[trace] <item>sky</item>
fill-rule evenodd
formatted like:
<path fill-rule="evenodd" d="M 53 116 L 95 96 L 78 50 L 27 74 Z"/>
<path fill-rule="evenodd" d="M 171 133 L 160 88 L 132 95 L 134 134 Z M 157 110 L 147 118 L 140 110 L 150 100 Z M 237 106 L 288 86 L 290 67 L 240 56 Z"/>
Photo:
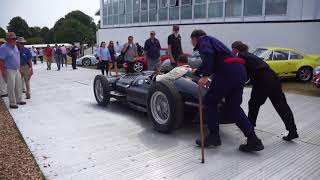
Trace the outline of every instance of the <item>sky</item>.
<path fill-rule="evenodd" d="M 79 10 L 94 18 L 96 23 L 100 20 L 99 16 L 95 16 L 95 12 L 100 8 L 100 0 L 0 0 L 0 8 L 1 6 L 0 15 L 0 26 L 6 30 L 6 27 L 11 19 L 16 16 L 20 16 L 27 21 L 29 27 L 36 26 L 42 27 L 45 26 L 51 28 L 59 18 L 63 17 L 69 12 L 75 10 Z"/>

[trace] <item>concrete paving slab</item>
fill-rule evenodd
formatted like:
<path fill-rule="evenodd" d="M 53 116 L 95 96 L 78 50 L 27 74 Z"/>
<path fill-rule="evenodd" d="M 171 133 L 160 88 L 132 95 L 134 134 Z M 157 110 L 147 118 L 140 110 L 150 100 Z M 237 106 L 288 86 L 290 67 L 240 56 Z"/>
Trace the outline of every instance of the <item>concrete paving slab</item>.
<path fill-rule="evenodd" d="M 71 67 L 64 68 L 59 72 L 53 70 L 48 72 L 42 64 L 35 66 L 35 74 L 32 80 L 32 99 L 27 101 L 27 105 L 10 111 L 28 145 L 45 175 L 49 179 L 105 179 L 109 180 L 134 179 L 180 179 L 184 180 L 233 179 L 320 179 L 320 98 L 291 94 L 286 95 L 294 113 L 301 138 L 294 142 L 289 143 L 281 140 L 281 134 L 286 132 L 283 123 L 269 101 L 261 108 L 257 125 L 257 134 L 264 142 L 265 150 L 261 152 L 248 154 L 239 152 L 237 148 L 245 139 L 241 132 L 233 125 L 221 125 L 222 147 L 205 150 L 206 164 L 200 164 L 200 149 L 194 145 L 194 141 L 198 136 L 198 128 L 188 125 L 170 135 L 161 134 L 153 130 L 151 124 L 144 113 L 134 111 L 116 101 L 112 101 L 107 108 L 99 107 L 95 100 L 92 87 L 94 76 L 100 72 L 96 70 L 88 69 L 71 70 Z M 247 112 L 247 103 L 251 89 L 245 89 L 243 107 Z"/>

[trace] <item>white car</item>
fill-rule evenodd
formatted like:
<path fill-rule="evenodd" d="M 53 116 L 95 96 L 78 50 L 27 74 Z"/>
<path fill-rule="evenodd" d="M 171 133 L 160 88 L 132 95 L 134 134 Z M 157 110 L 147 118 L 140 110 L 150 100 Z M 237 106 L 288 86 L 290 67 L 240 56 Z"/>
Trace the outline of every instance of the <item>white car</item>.
<path fill-rule="evenodd" d="M 81 66 L 88 66 L 95 65 L 99 62 L 96 58 L 96 54 L 92 54 L 90 55 L 86 55 L 76 60 L 76 65 Z"/>

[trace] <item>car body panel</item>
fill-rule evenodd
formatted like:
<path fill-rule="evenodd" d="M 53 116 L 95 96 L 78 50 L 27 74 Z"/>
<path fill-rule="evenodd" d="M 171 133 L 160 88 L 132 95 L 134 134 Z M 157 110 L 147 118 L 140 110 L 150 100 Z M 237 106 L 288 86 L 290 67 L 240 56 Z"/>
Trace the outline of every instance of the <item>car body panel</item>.
<path fill-rule="evenodd" d="M 313 69 L 314 68 L 319 65 L 319 60 L 320 56 L 318 55 L 310 55 L 301 53 L 293 49 L 287 48 L 269 47 L 265 47 L 267 48 L 259 48 L 255 49 L 253 53 L 258 56 L 264 59 L 269 66 L 281 77 L 293 77 L 297 75 L 297 73 L 301 67 L 309 67 Z M 266 52 L 261 52 L 264 50 Z"/>
<path fill-rule="evenodd" d="M 96 58 L 96 54 L 89 54 L 91 55 L 86 55 L 77 59 L 76 61 L 76 65 L 81 66 L 83 65 L 83 61 L 86 57 L 87 58 L 91 60 L 91 65 L 95 65 L 99 62 Z"/>

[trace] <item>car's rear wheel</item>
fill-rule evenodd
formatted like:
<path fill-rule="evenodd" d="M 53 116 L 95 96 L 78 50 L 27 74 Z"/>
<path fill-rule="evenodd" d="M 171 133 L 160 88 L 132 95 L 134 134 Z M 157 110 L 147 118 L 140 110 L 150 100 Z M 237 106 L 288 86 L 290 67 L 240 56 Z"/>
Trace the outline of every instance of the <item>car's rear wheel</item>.
<path fill-rule="evenodd" d="M 313 75 L 313 69 L 310 67 L 303 67 L 299 69 L 297 75 L 298 80 L 302 82 L 306 82 L 310 81 Z"/>
<path fill-rule="evenodd" d="M 156 130 L 163 133 L 169 133 L 181 126 L 183 119 L 183 102 L 182 98 L 180 94 L 172 82 L 165 81 L 161 81 L 155 83 L 151 85 L 148 96 L 147 101 L 147 111 L 149 117 L 152 121 Z"/>
<path fill-rule="evenodd" d="M 91 64 L 91 59 L 87 58 L 84 58 L 82 61 L 82 65 L 85 66 L 90 66 Z"/>
<path fill-rule="evenodd" d="M 133 68 L 135 72 L 142 72 L 144 69 L 144 64 L 141 62 L 136 62 L 133 64 Z"/>
<path fill-rule="evenodd" d="M 97 75 L 94 80 L 94 84 L 93 89 L 94 87 L 94 92 L 95 98 L 97 102 L 100 106 L 107 106 L 109 104 L 110 100 L 110 87 L 108 81 L 106 77 L 102 75 Z"/>

